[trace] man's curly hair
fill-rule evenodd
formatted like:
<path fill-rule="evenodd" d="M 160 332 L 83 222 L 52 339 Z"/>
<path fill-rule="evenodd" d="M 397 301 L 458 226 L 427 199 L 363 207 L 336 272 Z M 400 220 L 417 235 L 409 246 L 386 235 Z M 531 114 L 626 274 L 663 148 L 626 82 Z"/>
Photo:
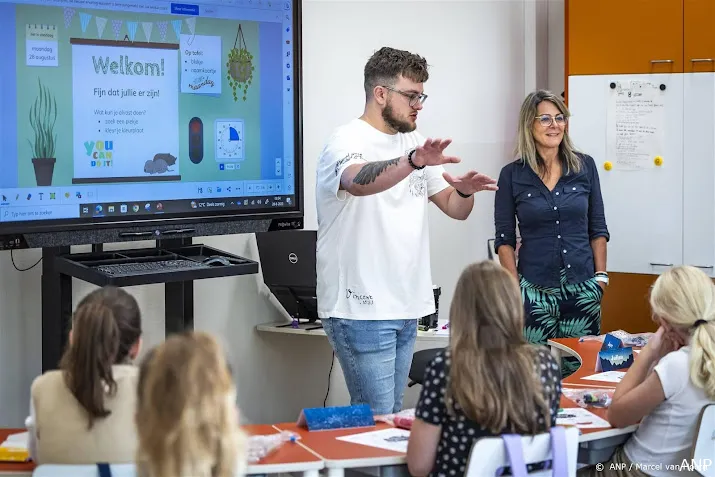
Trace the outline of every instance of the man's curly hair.
<path fill-rule="evenodd" d="M 425 58 L 404 50 L 400 50 L 388 47 L 383 47 L 372 55 L 366 64 L 364 70 L 364 86 L 366 95 L 369 100 L 372 96 L 372 91 L 377 85 L 393 86 L 400 75 L 408 79 L 417 83 L 424 83 L 429 79 L 428 66 Z"/>

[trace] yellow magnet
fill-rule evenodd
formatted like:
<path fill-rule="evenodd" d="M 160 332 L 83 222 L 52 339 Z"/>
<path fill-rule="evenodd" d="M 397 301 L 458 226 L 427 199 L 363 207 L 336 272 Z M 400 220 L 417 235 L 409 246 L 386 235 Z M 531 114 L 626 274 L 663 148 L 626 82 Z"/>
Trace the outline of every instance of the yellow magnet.
<path fill-rule="evenodd" d="M 663 164 L 663 160 L 661 156 L 656 156 L 654 159 L 654 163 L 656 166 L 660 166 Z"/>
<path fill-rule="evenodd" d="M 612 163 L 609 161 L 608 161 L 604 163 L 604 169 L 608 171 L 610 171 L 612 168 Z"/>

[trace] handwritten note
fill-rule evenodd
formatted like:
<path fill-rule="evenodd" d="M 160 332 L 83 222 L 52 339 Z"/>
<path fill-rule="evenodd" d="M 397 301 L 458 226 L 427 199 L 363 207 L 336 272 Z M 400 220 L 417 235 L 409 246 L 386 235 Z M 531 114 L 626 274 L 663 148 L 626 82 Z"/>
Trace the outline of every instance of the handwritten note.
<path fill-rule="evenodd" d="M 637 171 L 656 167 L 654 158 L 663 154 L 664 140 L 664 120 L 665 114 L 664 99 L 665 91 L 661 91 L 659 83 L 647 81 L 633 80 L 629 81 L 616 81 L 616 88 L 611 90 L 608 107 L 607 122 L 607 154 L 613 165 L 613 170 L 624 170 Z"/>

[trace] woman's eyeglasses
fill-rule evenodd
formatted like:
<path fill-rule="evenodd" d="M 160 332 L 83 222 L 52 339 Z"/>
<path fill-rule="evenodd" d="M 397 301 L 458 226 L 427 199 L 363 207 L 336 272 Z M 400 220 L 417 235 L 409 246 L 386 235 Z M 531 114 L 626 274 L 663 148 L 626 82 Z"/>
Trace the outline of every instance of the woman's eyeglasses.
<path fill-rule="evenodd" d="M 559 126 L 564 126 L 567 122 L 567 117 L 563 114 L 559 114 L 555 116 L 551 116 L 546 114 L 538 116 L 535 117 L 543 127 L 547 127 L 551 126 L 555 122 Z"/>

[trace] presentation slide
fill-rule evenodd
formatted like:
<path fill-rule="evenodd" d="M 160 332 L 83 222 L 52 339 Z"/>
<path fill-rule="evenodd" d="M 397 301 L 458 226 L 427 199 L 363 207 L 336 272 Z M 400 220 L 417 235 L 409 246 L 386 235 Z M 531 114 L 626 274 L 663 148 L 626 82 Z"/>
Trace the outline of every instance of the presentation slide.
<path fill-rule="evenodd" d="M 82 42 L 72 45 L 74 167 L 74 179 L 99 178 L 132 178 L 144 175 L 180 175 L 177 159 L 179 155 L 178 92 L 178 50 L 173 48 L 139 47 L 123 47 L 93 42 Z"/>
<path fill-rule="evenodd" d="M 283 107 L 281 62 L 285 63 L 288 29 L 254 21 L 196 16 L 181 16 L 132 11 L 21 4 L 14 4 L 12 20 L 18 44 L 15 60 L 17 143 L 16 181 L 13 187 L 60 186 L 180 181 L 187 182 L 282 180 L 283 132 Z M 262 49 L 269 49 L 276 59 L 261 60 Z M 270 69 L 272 77 L 261 78 Z"/>

